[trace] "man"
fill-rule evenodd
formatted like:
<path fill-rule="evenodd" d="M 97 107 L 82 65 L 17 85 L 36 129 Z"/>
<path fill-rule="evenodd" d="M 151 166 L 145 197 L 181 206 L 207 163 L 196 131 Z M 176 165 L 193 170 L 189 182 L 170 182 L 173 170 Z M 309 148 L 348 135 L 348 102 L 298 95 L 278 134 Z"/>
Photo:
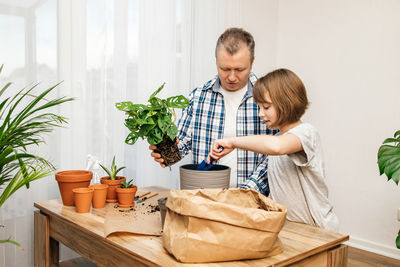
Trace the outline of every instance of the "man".
<path fill-rule="evenodd" d="M 202 160 L 206 159 L 214 141 L 223 137 L 263 134 L 273 134 L 258 116 L 258 107 L 252 98 L 252 88 L 257 79 L 251 71 L 254 60 L 254 51 L 255 43 L 251 34 L 239 28 L 229 28 L 218 39 L 215 52 L 218 75 L 213 79 L 209 81 L 202 87 L 194 89 L 189 97 L 190 104 L 183 112 L 178 124 L 178 145 L 182 156 L 186 155 L 191 151 L 193 155 L 194 164 L 199 164 Z M 267 166 L 267 156 L 239 149 L 234 153 L 230 153 L 231 156 L 222 158 L 218 163 L 229 166 L 231 171 L 230 187 L 252 188 L 266 195 L 270 194 L 266 176 Z M 163 160 L 158 153 L 150 153 L 164 168 Z M 156 146 L 150 146 L 150 150 L 155 150 Z"/>

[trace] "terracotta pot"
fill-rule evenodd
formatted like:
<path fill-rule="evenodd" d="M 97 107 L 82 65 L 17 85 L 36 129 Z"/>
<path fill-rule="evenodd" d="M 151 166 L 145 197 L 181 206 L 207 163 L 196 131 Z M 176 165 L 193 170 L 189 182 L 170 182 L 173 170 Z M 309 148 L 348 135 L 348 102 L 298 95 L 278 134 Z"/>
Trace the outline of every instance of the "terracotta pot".
<path fill-rule="evenodd" d="M 95 208 L 104 208 L 105 206 L 107 193 L 109 186 L 106 184 L 94 184 L 89 186 L 90 189 L 91 187 L 94 191 L 93 194 L 92 207 Z"/>
<path fill-rule="evenodd" d="M 81 213 L 85 213 L 90 211 L 91 202 L 92 202 L 94 188 L 89 188 L 85 187 L 87 188 L 74 188 L 73 190 L 75 202 L 76 212 Z"/>
<path fill-rule="evenodd" d="M 108 176 L 100 178 L 101 184 L 105 184 L 109 185 L 109 187 L 107 193 L 106 202 L 114 203 L 117 202 L 117 196 L 115 190 L 117 188 L 121 187 L 121 181 L 126 182 L 126 178 L 122 176 L 117 176 L 116 178 L 118 179 L 114 180 L 109 179 L 109 176 Z"/>
<path fill-rule="evenodd" d="M 133 207 L 134 205 L 134 198 L 137 190 L 137 186 L 133 186 L 132 188 L 117 188 L 116 190 L 118 197 L 118 206 L 123 207 Z"/>
<path fill-rule="evenodd" d="M 72 189 L 82 187 L 88 187 L 93 175 L 91 171 L 81 170 L 66 170 L 68 171 L 63 171 L 55 173 L 55 177 L 58 183 L 58 184 L 62 199 L 64 205 L 69 206 L 74 206 L 74 200 L 73 193 Z"/>

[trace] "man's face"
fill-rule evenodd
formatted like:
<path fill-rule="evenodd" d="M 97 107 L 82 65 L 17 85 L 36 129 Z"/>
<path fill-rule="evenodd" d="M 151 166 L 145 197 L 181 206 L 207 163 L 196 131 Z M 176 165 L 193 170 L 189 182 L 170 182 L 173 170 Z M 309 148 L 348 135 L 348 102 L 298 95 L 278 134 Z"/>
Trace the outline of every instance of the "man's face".
<path fill-rule="evenodd" d="M 247 84 L 249 75 L 251 70 L 252 66 L 254 60 L 250 60 L 250 53 L 246 45 L 244 43 L 241 48 L 236 53 L 232 55 L 227 52 L 225 48 L 221 47 L 217 52 L 217 59 L 216 59 L 218 74 L 220 78 L 222 88 L 228 91 L 236 91 L 241 89 Z"/>

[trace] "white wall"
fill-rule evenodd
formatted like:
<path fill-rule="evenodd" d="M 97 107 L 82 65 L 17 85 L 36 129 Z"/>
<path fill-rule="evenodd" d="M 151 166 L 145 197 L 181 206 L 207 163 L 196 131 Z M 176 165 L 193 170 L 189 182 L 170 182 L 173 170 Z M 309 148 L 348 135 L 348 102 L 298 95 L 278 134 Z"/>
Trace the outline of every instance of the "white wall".
<path fill-rule="evenodd" d="M 323 141 L 330 194 L 330 198 L 341 221 L 340 231 L 351 235 L 351 245 L 400 259 L 400 250 L 396 250 L 395 239 L 400 228 L 400 224 L 397 220 L 397 210 L 400 206 L 400 189 L 392 182 L 386 182 L 386 176 L 380 177 L 377 162 L 377 150 L 384 139 L 391 136 L 400 126 L 400 15 L 400 1 L 359 0 L 347 1 L 330 1 L 308 0 L 292 1 L 284 0 L 279 2 L 277 52 L 277 67 L 286 67 L 296 72 L 303 80 L 307 88 L 311 105 L 304 119 L 315 125 L 319 130 Z"/>
<path fill-rule="evenodd" d="M 253 70 L 257 75 L 261 75 L 273 69 L 275 65 L 276 51 L 278 3 L 274 0 L 220 0 L 216 2 L 215 0 L 204 0 L 200 1 L 194 1 L 193 8 L 194 18 L 192 28 L 192 69 L 191 73 L 192 89 L 196 86 L 202 85 L 217 74 L 215 58 L 215 46 L 218 38 L 223 31 L 230 27 L 238 27 L 243 28 L 251 33 L 256 41 L 255 52 L 255 61 L 253 66 Z"/>

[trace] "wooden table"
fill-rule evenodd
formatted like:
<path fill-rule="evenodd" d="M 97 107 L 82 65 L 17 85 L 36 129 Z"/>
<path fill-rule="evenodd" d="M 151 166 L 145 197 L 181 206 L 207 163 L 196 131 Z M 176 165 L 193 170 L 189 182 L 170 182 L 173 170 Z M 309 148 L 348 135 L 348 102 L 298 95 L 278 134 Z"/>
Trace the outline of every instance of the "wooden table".
<path fill-rule="evenodd" d="M 33 205 L 40 210 L 34 212 L 35 250 L 35 267 L 50 266 L 57 266 L 59 259 L 59 241 L 70 248 L 99 266 L 169 266 L 194 265 L 192 264 L 184 264 L 176 261 L 173 256 L 169 255 L 163 247 L 161 237 L 137 235 L 128 233 L 115 233 L 104 239 L 104 223 L 105 209 L 94 209 L 89 213 L 77 214 L 74 207 L 64 206 L 61 200 L 50 200 L 35 203 Z M 350 236 L 342 234 L 302 224 L 287 221 L 279 235 L 284 247 L 283 253 L 274 256 L 256 260 L 235 261 L 205 264 L 196 264 L 196 266 L 308 266 L 347 266 L 347 246 L 340 243 L 348 240 Z M 157 187 L 144 188 L 151 191 L 165 191 L 165 188 Z"/>

